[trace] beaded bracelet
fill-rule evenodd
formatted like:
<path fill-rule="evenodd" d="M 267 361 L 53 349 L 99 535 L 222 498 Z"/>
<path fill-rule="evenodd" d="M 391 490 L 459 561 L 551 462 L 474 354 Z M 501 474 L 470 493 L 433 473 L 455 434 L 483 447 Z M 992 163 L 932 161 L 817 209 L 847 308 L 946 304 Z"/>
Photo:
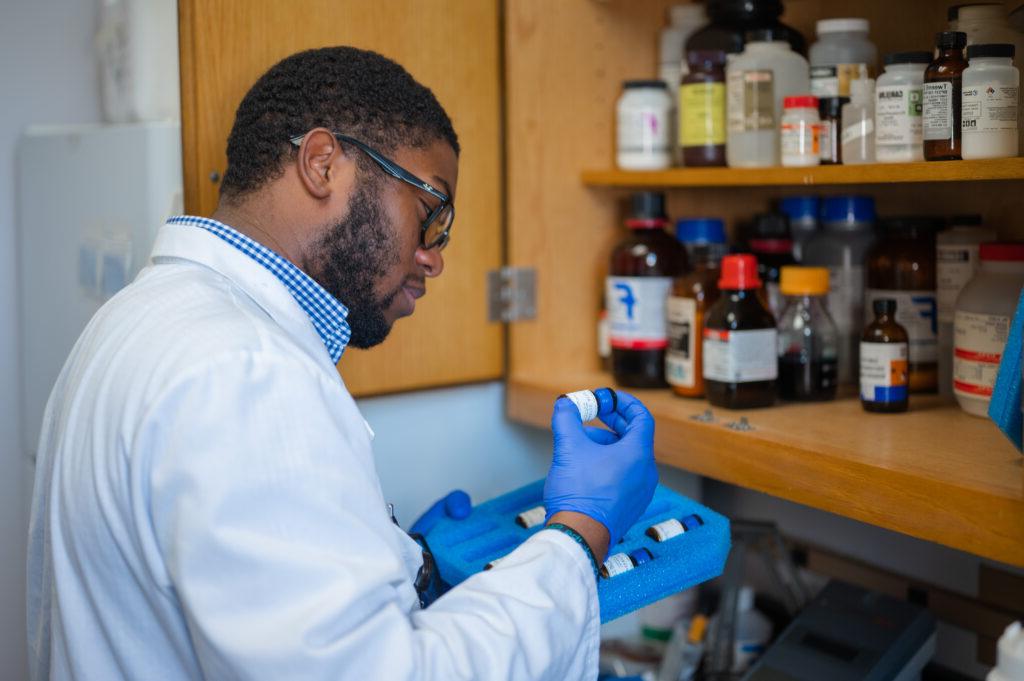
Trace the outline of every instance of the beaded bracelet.
<path fill-rule="evenodd" d="M 583 548 L 589 559 L 594 573 L 595 579 L 597 579 L 599 572 L 597 561 L 590 546 L 578 531 L 562 523 L 552 523 L 547 525 L 545 529 L 556 530 L 561 532 L 567 535 Z"/>

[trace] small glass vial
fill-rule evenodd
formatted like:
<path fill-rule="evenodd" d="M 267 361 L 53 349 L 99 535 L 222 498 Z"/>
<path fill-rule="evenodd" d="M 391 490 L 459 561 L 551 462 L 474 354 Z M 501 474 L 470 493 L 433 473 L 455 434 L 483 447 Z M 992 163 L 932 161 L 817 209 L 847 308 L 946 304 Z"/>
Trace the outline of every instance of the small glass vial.
<path fill-rule="evenodd" d="M 924 155 L 926 161 L 961 160 L 961 103 L 962 75 L 968 64 L 964 56 L 967 37 L 963 32 L 948 31 L 937 34 L 938 55 L 926 70 L 923 91 L 923 127 Z"/>
<path fill-rule="evenodd" d="M 712 405 L 732 409 L 744 409 L 771 406 L 776 400 L 777 359 L 777 334 L 775 320 L 763 302 L 759 291 L 762 283 L 757 273 L 757 260 L 752 254 L 728 255 L 722 261 L 721 276 L 718 283 L 721 295 L 708 312 L 703 335 L 703 371 L 707 398 Z"/>
<path fill-rule="evenodd" d="M 568 393 L 560 396 L 570 400 L 578 409 L 583 423 L 587 423 L 601 416 L 609 415 L 617 409 L 617 395 L 613 389 L 605 387 L 592 390 L 585 390 Z"/>
<path fill-rule="evenodd" d="M 607 558 L 600 569 L 601 576 L 607 579 L 613 578 L 630 571 L 639 566 L 653 560 L 653 555 L 649 549 L 645 548 L 640 548 L 628 553 L 619 553 L 613 554 Z"/>
<path fill-rule="evenodd" d="M 901 52 L 885 55 L 885 72 L 878 79 L 876 85 L 875 128 L 875 154 L 879 163 L 893 163 L 923 161 L 922 116 L 922 93 L 925 68 L 933 60 L 930 52 Z"/>
<path fill-rule="evenodd" d="M 672 518 L 655 524 L 651 526 L 646 530 L 645 534 L 649 537 L 660 543 L 701 527 L 703 522 L 699 515 L 692 514 L 680 519 Z"/>
<path fill-rule="evenodd" d="M 1013 65 L 1015 45 L 997 44 L 993 45 L 971 45 L 967 50 L 969 66 L 963 73 L 962 108 L 962 157 L 966 160 L 1012 157 L 1018 156 L 1019 72 Z"/>
<path fill-rule="evenodd" d="M 819 99 L 819 113 L 821 121 L 820 132 L 820 157 L 822 165 L 842 164 L 842 155 L 841 132 L 842 128 L 841 113 L 844 106 L 851 101 L 849 97 L 825 97 Z"/>
<path fill-rule="evenodd" d="M 623 93 L 617 102 L 617 166 L 623 170 L 662 170 L 670 167 L 672 158 L 671 125 L 670 116 L 673 109 L 673 102 L 663 81 L 657 80 L 634 80 L 623 83 Z"/>
<path fill-rule="evenodd" d="M 842 107 L 841 157 L 845 165 L 871 164 L 875 162 L 875 122 L 874 95 L 875 83 L 874 79 L 863 77 L 850 83 L 851 101 Z"/>
<path fill-rule="evenodd" d="M 866 327 L 861 338 L 860 351 L 860 395 L 863 408 L 868 412 L 885 413 L 906 412 L 909 400 L 909 342 L 906 330 L 895 321 L 896 301 L 892 299 L 878 299 L 873 302 L 874 321 Z"/>
<path fill-rule="evenodd" d="M 788 167 L 803 167 L 819 165 L 821 157 L 820 144 L 820 122 L 818 98 L 810 95 L 800 95 L 784 97 L 784 110 L 780 127 L 780 133 L 782 165 Z"/>
<path fill-rule="evenodd" d="M 953 386 L 957 402 L 969 414 L 985 418 L 991 400 L 1002 355 L 1006 351 L 1011 323 L 1024 283 L 1024 243 L 985 243 L 980 246 L 981 265 L 977 274 L 963 290 L 957 300 L 954 325 L 954 351 Z"/>
<path fill-rule="evenodd" d="M 682 80 L 679 97 L 679 133 L 683 164 L 690 167 L 726 166 L 726 119 L 725 52 L 716 50 L 708 51 L 690 51 L 687 56 L 689 72 Z"/>
<path fill-rule="evenodd" d="M 783 400 L 818 401 L 835 399 L 838 381 L 838 363 L 839 331 L 827 308 L 826 302 L 829 291 L 829 272 L 827 268 L 787 266 L 782 268 L 781 291 L 787 300 L 778 327 L 779 394 Z"/>

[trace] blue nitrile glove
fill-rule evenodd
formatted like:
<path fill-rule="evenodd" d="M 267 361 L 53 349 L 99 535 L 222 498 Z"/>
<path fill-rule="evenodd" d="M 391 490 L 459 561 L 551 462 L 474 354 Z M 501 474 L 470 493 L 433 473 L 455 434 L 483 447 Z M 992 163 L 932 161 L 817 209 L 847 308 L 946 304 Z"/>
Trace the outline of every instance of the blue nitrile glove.
<path fill-rule="evenodd" d="M 544 503 L 548 519 L 557 511 L 573 511 L 582 513 L 602 523 L 609 530 L 611 548 L 648 507 L 659 479 L 653 453 L 654 419 L 641 402 L 631 395 L 619 391 L 616 411 L 600 418 L 612 431 L 583 425 L 578 408 L 566 398 L 556 400 L 552 421 L 554 440 L 553 460 L 544 487 Z"/>
<path fill-rule="evenodd" d="M 445 517 L 461 520 L 467 517 L 472 509 L 470 497 L 464 490 L 454 490 L 436 502 L 414 523 L 409 531 L 410 534 L 419 534 L 426 536 L 439 520 Z"/>

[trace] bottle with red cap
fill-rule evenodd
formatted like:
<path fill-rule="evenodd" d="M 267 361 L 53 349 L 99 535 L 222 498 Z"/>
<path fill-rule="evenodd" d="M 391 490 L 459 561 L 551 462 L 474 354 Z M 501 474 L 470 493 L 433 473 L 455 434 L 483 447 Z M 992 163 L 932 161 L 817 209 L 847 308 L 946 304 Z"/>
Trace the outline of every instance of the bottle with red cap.
<path fill-rule="evenodd" d="M 757 270 L 757 259 L 748 253 L 723 257 L 719 282 L 720 297 L 710 309 L 705 322 L 703 346 L 703 372 L 707 397 L 712 405 L 732 409 L 742 409 L 771 406 L 776 400 L 777 358 L 777 331 L 774 317 L 764 304 L 759 293 L 762 283 Z"/>
<path fill-rule="evenodd" d="M 992 397 L 1002 355 L 1006 350 L 1011 322 L 1024 284 L 1024 243 L 982 243 L 979 249 L 980 267 L 976 275 L 963 289 L 957 299 L 954 318 L 953 385 L 955 397 L 962 408 L 969 414 L 985 417 Z"/>
<path fill-rule="evenodd" d="M 687 273 L 687 256 L 684 247 L 665 231 L 668 221 L 665 211 L 663 193 L 641 192 L 633 196 L 633 212 L 626 222 L 631 234 L 612 251 L 610 273 L 606 280 L 606 299 L 613 374 L 619 385 L 638 388 L 668 387 L 665 378 L 665 355 L 668 342 L 667 302 L 674 278 Z"/>
<path fill-rule="evenodd" d="M 784 111 L 780 126 L 781 160 L 783 166 L 802 167 L 819 165 L 821 161 L 820 139 L 821 123 L 818 98 L 810 94 L 784 97 Z"/>

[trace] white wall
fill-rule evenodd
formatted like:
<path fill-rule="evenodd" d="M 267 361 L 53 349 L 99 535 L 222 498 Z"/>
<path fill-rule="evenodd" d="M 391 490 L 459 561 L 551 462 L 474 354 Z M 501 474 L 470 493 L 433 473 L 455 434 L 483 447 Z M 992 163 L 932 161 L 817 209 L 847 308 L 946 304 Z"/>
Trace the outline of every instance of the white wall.
<path fill-rule="evenodd" d="M 4 0 L 0 14 L 0 91 L 4 105 L 0 106 L 0 677 L 7 679 L 26 678 L 24 606 L 26 519 L 25 509 L 30 491 L 26 481 L 26 466 L 20 450 L 17 343 L 17 319 L 14 158 L 17 138 L 21 130 L 29 123 L 88 123 L 100 120 L 97 77 L 92 54 L 92 39 L 95 23 L 95 0 Z M 55 198 L 59 201 L 60 187 L 51 187 Z"/>

